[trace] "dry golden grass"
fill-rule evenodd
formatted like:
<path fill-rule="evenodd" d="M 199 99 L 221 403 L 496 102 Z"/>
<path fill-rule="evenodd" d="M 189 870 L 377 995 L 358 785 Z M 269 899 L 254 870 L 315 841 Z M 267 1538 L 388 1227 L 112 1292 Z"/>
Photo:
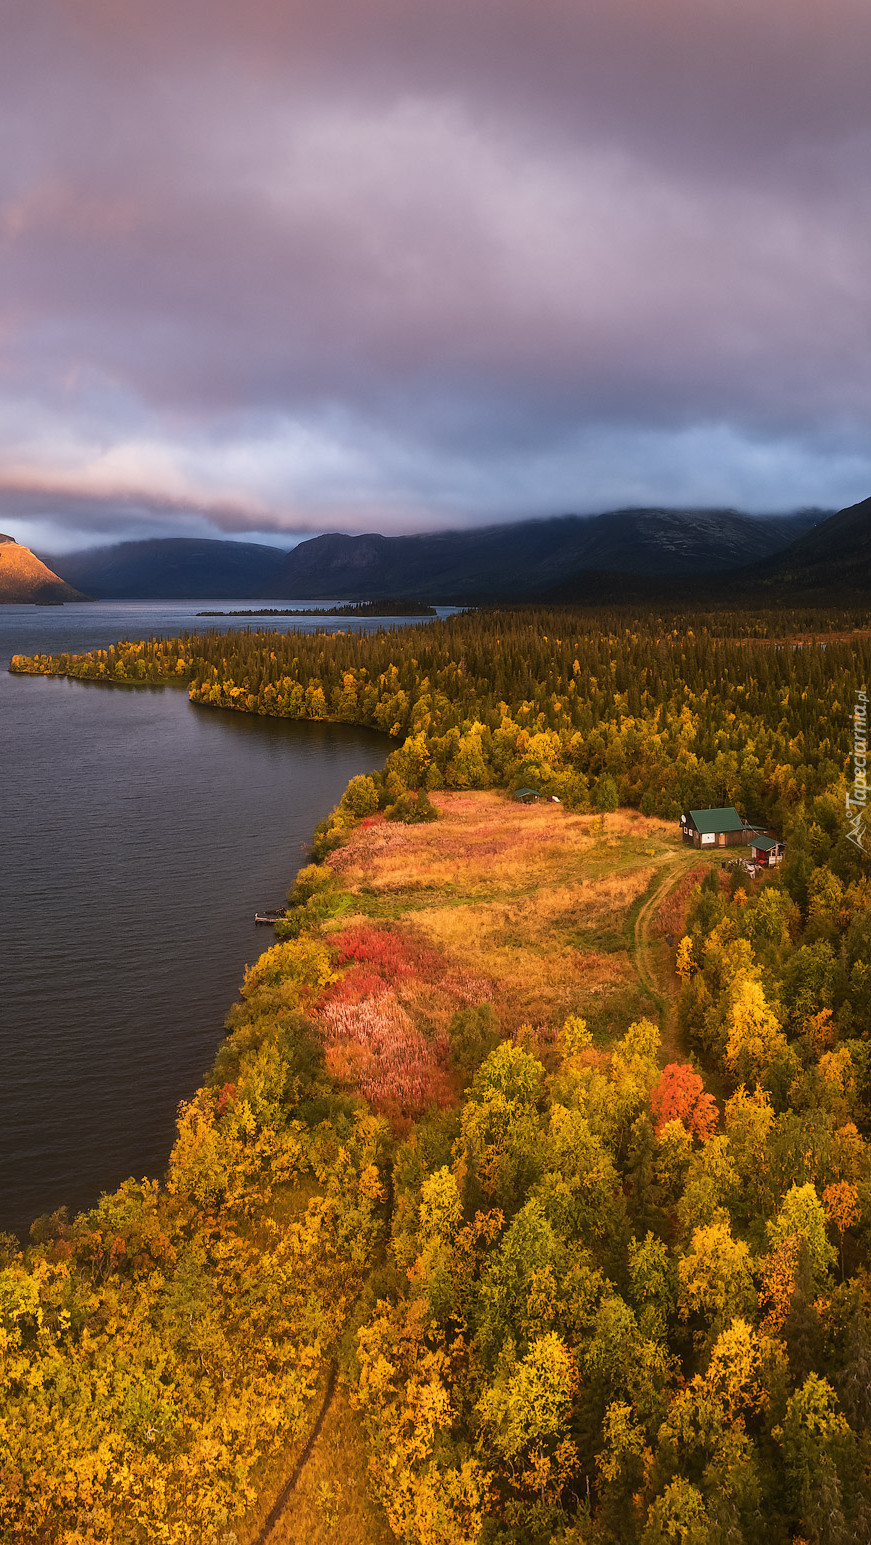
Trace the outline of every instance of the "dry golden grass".
<path fill-rule="evenodd" d="M 494 1004 L 505 1029 L 513 1031 L 522 1020 L 559 1022 L 568 1012 L 578 1012 L 590 998 L 632 983 L 635 975 L 625 954 L 578 948 L 565 938 L 582 917 L 589 922 L 589 913 L 580 913 L 549 891 L 546 905 L 537 910 L 538 896 L 513 902 L 427 909 L 415 914 L 416 925 L 471 974 L 488 978 L 494 983 Z M 614 908 L 600 905 L 595 910 L 599 918 L 615 918 Z M 633 894 L 641 894 L 647 885 L 642 878 Z"/>
<path fill-rule="evenodd" d="M 627 910 L 645 892 L 659 864 L 680 845 L 672 824 L 623 810 L 610 815 L 574 815 L 555 805 L 521 806 L 500 792 L 434 795 L 441 816 L 437 824 L 412 828 L 381 821 L 360 829 L 331 862 L 347 887 L 361 897 L 401 906 L 407 900 L 415 931 L 442 950 L 461 973 L 492 983 L 492 999 L 505 1032 L 513 1032 L 523 1020 L 554 1023 L 609 994 L 631 991 L 638 979 L 622 941 Z"/>
<path fill-rule="evenodd" d="M 674 825 L 624 810 L 606 816 L 574 815 L 555 805 L 522 806 L 501 793 L 479 792 L 459 795 L 442 793 L 432 796 L 443 819 L 431 826 L 409 827 L 384 822 L 357 831 L 349 845 L 330 860 L 352 890 L 362 887 L 376 891 L 456 889 L 468 894 L 531 888 L 584 873 L 584 859 L 596 851 L 603 862 L 610 852 L 624 856 L 627 839 L 654 849 L 675 845 Z"/>
<path fill-rule="evenodd" d="M 283 1512 L 268 1538 L 268 1545 L 396 1545 L 379 1506 L 370 1496 L 366 1483 L 367 1451 L 358 1416 L 351 1408 L 341 1388 L 337 1388 L 319 1435 Z M 240 1533 L 240 1541 L 250 1538 Z"/>

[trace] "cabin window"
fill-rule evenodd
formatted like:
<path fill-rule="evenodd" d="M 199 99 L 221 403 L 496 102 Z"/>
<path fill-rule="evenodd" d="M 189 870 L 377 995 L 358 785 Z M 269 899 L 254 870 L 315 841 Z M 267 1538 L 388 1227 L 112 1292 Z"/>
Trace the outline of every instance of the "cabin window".
<path fill-rule="evenodd" d="M 715 844 L 716 838 L 716 833 L 701 833 L 701 845 L 711 845 Z"/>

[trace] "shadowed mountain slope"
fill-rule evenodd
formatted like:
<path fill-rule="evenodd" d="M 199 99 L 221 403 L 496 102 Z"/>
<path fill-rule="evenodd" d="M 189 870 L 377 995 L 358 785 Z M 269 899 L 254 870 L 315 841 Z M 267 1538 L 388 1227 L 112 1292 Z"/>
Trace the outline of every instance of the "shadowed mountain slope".
<path fill-rule="evenodd" d="M 535 598 L 546 602 L 580 604 L 650 603 L 674 606 L 736 604 L 766 606 L 806 604 L 819 605 L 868 601 L 871 596 L 871 498 L 819 520 L 813 528 L 775 554 L 761 554 L 742 567 L 711 573 L 658 575 L 622 574 L 613 569 L 573 573 Z"/>
<path fill-rule="evenodd" d="M 68 554 L 53 560 L 67 579 L 98 599 L 164 599 L 179 600 L 260 599 L 276 593 L 270 588 L 287 554 L 285 549 L 258 544 L 208 539 L 169 538 L 132 541 Z"/>
<path fill-rule="evenodd" d="M 731 511 L 679 511 L 640 509 L 613 512 L 593 517 L 567 516 L 466 531 L 403 537 L 325 535 L 300 544 L 285 559 L 274 596 L 344 599 L 399 595 L 431 601 L 518 600 L 546 593 L 572 576 L 601 570 L 648 576 L 675 576 L 720 572 L 769 556 L 822 518 L 818 511 L 779 517 L 754 517 Z"/>
<path fill-rule="evenodd" d="M 785 589 L 804 593 L 827 592 L 868 596 L 871 591 L 871 497 L 831 516 L 775 556 L 754 578 L 754 587 L 765 593 Z"/>
<path fill-rule="evenodd" d="M 645 582 L 727 572 L 747 563 L 763 561 L 820 521 L 822 512 L 806 511 L 794 515 L 753 517 L 728 510 L 677 511 L 658 509 L 630 509 L 589 517 L 567 516 L 505 524 L 482 529 L 397 537 L 332 533 L 306 540 L 290 552 L 272 546 L 203 539 L 150 539 L 84 551 L 53 560 L 68 581 L 100 599 L 364 600 L 400 597 L 416 601 L 470 602 L 524 600 L 575 586 L 584 593 L 598 571 L 638 576 Z"/>

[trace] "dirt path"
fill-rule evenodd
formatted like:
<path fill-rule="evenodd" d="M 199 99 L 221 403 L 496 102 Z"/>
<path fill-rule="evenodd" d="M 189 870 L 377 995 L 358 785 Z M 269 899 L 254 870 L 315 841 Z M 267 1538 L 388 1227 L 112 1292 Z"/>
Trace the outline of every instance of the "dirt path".
<path fill-rule="evenodd" d="M 296 1545 L 302 1540 L 311 1545 L 320 1537 L 316 1525 L 325 1524 L 328 1534 L 333 1526 L 327 1513 L 321 1518 L 324 1508 L 323 1498 L 306 1498 L 298 1519 L 291 1519 L 289 1505 L 295 1497 L 304 1471 L 313 1458 L 318 1459 L 318 1451 L 325 1425 L 330 1428 L 330 1419 L 337 1404 L 345 1407 L 346 1421 L 349 1415 L 343 1399 L 337 1399 L 337 1362 L 333 1357 L 328 1364 L 326 1387 L 313 1426 L 307 1439 L 269 1512 L 250 1545 Z M 365 1538 L 380 1541 L 393 1540 L 370 1501 L 363 1479 L 351 1488 L 361 1494 L 353 1499 L 357 1510 L 370 1516 Z M 390 1238 L 394 1201 L 393 1169 L 390 1163 L 385 1176 L 385 1217 L 383 1238 L 376 1257 L 376 1266 L 384 1265 Z M 331 1430 L 325 1447 L 330 1451 L 323 1464 L 314 1466 L 320 1477 L 320 1491 L 326 1494 L 336 1491 L 333 1483 L 341 1466 L 336 1464 L 335 1435 Z M 365 1453 L 361 1446 L 357 1456 L 361 1478 L 365 1468 Z M 294 1524 L 301 1525 L 303 1533 L 299 1533 Z"/>
<path fill-rule="evenodd" d="M 663 1064 L 685 1058 L 686 1052 L 679 1039 L 676 1009 L 677 982 L 670 968 L 665 940 L 653 937 L 653 926 L 662 905 L 688 872 L 699 865 L 706 857 L 693 847 L 670 855 L 663 867 L 658 880 L 644 900 L 636 916 L 634 926 L 633 950 L 636 968 L 640 981 L 655 1002 L 660 1014 L 661 1052 Z"/>
<path fill-rule="evenodd" d="M 359 1413 L 352 1408 L 340 1382 L 336 1390 L 310 1454 L 268 1536 L 268 1545 L 397 1545 L 381 1508 L 372 1497 L 368 1474 L 369 1448 Z"/>
<path fill-rule="evenodd" d="M 326 1387 L 317 1417 L 304 1447 L 252 1545 L 267 1545 L 276 1527 L 284 1512 L 290 1497 L 311 1454 L 313 1448 L 319 1437 L 332 1402 L 335 1391 L 337 1367 L 334 1359 L 329 1363 Z"/>

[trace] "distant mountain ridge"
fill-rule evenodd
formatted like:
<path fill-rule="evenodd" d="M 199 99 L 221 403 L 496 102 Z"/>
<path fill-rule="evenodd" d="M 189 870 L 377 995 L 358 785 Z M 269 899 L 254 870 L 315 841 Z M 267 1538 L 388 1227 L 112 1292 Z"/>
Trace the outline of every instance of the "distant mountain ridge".
<path fill-rule="evenodd" d="M 517 601 L 541 596 L 575 581 L 583 591 L 586 577 L 599 571 L 656 578 L 676 578 L 720 573 L 769 558 L 824 519 L 825 511 L 805 511 L 783 516 L 751 516 L 731 510 L 677 510 L 637 508 L 584 517 L 571 515 L 503 524 L 479 529 L 394 537 L 332 533 L 306 540 L 290 552 L 270 546 L 204 539 L 153 539 L 88 550 L 52 560 L 71 583 L 100 599 L 365 600 L 398 597 L 429 602 Z"/>
<path fill-rule="evenodd" d="M 465 531 L 403 537 L 324 535 L 301 544 L 287 556 L 279 579 L 283 594 L 300 599 L 370 597 L 400 594 L 426 601 L 518 600 L 542 595 L 558 584 L 594 571 L 670 577 L 721 572 L 772 555 L 823 518 L 821 511 L 776 517 L 752 517 L 731 510 L 697 511 L 631 509 L 590 517 L 564 516 Z"/>
<path fill-rule="evenodd" d="M 82 601 L 88 599 L 62 579 L 39 559 L 26 547 L 19 544 L 11 537 L 0 534 L 0 604 L 49 604 L 68 601 Z"/>
<path fill-rule="evenodd" d="M 133 600 L 264 599 L 275 593 L 268 588 L 287 556 L 286 548 L 216 539 L 154 538 L 108 545 L 51 558 L 69 581 L 97 599 Z"/>

